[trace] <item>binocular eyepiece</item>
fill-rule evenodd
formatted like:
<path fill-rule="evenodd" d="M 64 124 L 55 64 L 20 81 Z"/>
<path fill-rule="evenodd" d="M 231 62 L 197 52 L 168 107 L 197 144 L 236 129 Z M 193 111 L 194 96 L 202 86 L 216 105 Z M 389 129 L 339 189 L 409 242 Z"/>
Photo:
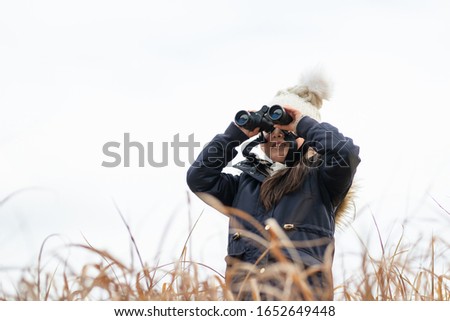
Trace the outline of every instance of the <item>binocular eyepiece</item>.
<path fill-rule="evenodd" d="M 268 106 L 264 105 L 259 111 L 255 112 L 249 112 L 245 110 L 242 110 L 237 113 L 235 117 L 235 123 L 239 126 L 251 131 L 259 127 L 260 131 L 271 132 L 274 130 L 273 124 L 286 125 L 293 121 L 292 117 L 284 110 L 284 108 L 278 105 L 275 105 L 269 108 Z"/>

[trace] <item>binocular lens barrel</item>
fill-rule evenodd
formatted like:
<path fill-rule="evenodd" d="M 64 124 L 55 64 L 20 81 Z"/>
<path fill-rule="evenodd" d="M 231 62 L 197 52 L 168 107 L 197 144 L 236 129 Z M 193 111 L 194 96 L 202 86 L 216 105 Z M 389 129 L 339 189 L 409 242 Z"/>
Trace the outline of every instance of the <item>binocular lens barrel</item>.
<path fill-rule="evenodd" d="M 271 132 L 274 130 L 274 124 L 279 124 L 284 125 L 288 124 L 293 121 L 291 117 L 280 105 L 275 105 L 269 108 L 269 107 L 265 105 L 257 112 L 249 112 L 245 110 L 239 111 L 235 116 L 235 123 L 239 126 L 244 128 L 248 130 L 253 130 L 258 127 L 260 128 L 260 131 Z"/>
<path fill-rule="evenodd" d="M 243 127 L 249 122 L 251 116 L 248 111 L 242 110 L 236 114 L 235 119 L 236 124 Z"/>
<path fill-rule="evenodd" d="M 284 108 L 278 105 L 275 105 L 269 108 L 268 115 L 269 117 L 274 123 L 279 124 L 285 125 L 289 124 L 293 120 L 291 116 L 284 110 Z"/>
<path fill-rule="evenodd" d="M 283 114 L 283 110 L 280 108 L 271 108 L 269 113 L 269 117 L 270 117 L 272 121 L 275 121 L 281 118 Z"/>

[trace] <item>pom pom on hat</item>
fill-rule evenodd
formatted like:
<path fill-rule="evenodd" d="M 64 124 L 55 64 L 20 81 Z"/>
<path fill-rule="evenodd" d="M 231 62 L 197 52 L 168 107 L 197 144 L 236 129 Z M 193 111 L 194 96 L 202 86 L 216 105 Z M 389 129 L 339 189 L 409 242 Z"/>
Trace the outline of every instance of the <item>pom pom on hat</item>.
<path fill-rule="evenodd" d="M 332 83 L 325 75 L 322 68 L 317 67 L 303 73 L 297 85 L 278 92 L 269 105 L 289 105 L 300 110 L 302 114 L 314 118 L 315 120 L 320 121 L 321 117 L 319 109 L 322 107 L 323 100 L 330 100 L 332 89 Z"/>

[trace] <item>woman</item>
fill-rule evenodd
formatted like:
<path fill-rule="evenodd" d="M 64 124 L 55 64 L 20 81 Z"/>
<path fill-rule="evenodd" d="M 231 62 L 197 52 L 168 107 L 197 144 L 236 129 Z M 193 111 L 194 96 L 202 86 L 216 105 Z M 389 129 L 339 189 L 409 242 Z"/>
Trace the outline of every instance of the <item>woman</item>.
<path fill-rule="evenodd" d="M 332 259 L 336 216 L 350 189 L 359 161 L 359 149 L 350 138 L 345 137 L 333 126 L 327 123 L 321 123 L 319 109 L 322 105 L 322 100 L 329 98 L 329 85 L 320 73 L 309 73 L 298 85 L 278 93 L 270 105 L 281 105 L 293 120 L 285 125 L 274 125 L 272 132 L 262 132 L 256 141 L 261 143 L 262 157 L 246 152 L 247 160 L 239 163 L 235 166 L 243 172 L 239 176 L 221 172 L 237 154 L 236 147 L 261 132 L 259 127 L 250 131 L 232 122 L 223 134 L 216 135 L 200 154 L 187 172 L 187 181 L 191 190 L 199 195 L 205 193 L 219 200 L 223 205 L 235 209 L 227 213 L 230 217 L 230 224 L 227 263 L 227 284 L 238 299 L 250 299 L 249 294 L 264 282 L 251 282 L 246 286 L 241 283 L 249 280 L 249 274 L 236 273 L 236 266 L 254 266 L 263 274 L 271 266 L 282 261 L 295 262 L 306 270 L 324 265 L 327 252 Z M 264 238 L 275 236 L 269 232 L 268 219 L 275 220 L 284 231 L 294 248 L 288 246 L 280 251 L 268 250 Z M 287 298 L 309 299 L 330 299 L 330 295 L 322 296 L 317 290 L 332 286 L 331 281 L 323 276 L 323 270 L 318 268 L 314 278 L 310 275 L 307 279 L 310 285 L 316 291 L 312 297 L 301 293 Z M 264 288 L 280 287 L 280 280 L 270 277 Z M 262 298 L 276 298 L 265 291 Z M 259 223 L 266 228 L 260 229 L 255 222 Z M 278 293 L 284 293 L 282 283 Z"/>

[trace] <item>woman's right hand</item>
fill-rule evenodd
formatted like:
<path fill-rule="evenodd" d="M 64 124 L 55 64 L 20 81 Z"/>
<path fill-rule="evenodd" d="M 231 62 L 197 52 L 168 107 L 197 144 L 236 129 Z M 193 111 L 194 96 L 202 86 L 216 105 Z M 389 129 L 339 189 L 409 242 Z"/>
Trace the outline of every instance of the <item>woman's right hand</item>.
<path fill-rule="evenodd" d="M 260 130 L 260 128 L 258 127 L 251 131 L 240 126 L 235 123 L 234 122 L 235 126 L 236 126 L 246 135 L 250 138 L 258 134 Z"/>

